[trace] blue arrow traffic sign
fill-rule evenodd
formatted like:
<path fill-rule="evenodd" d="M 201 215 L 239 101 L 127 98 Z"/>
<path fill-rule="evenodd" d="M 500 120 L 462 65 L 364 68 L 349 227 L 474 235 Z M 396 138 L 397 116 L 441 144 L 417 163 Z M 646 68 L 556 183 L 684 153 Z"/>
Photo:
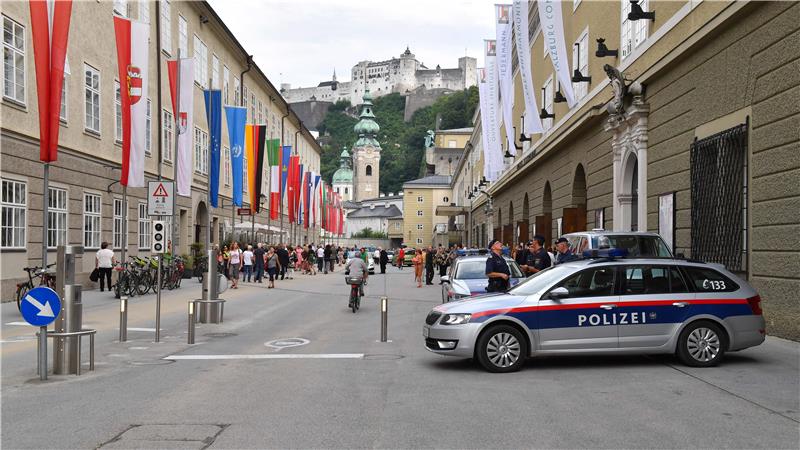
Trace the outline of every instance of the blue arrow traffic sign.
<path fill-rule="evenodd" d="M 57 293 L 51 288 L 41 286 L 33 289 L 27 293 L 20 303 L 20 310 L 25 320 L 32 325 L 37 326 L 46 326 L 53 322 L 59 314 L 61 309 L 61 301 Z"/>

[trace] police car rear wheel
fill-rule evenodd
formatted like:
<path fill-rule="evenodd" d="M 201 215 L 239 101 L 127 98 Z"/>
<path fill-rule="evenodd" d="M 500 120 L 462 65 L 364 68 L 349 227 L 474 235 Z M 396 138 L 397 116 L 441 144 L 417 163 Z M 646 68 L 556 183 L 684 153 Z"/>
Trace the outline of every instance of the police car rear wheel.
<path fill-rule="evenodd" d="M 707 367 L 716 365 L 722 360 L 727 344 L 726 337 L 723 330 L 717 325 L 713 323 L 704 321 L 691 324 L 681 333 L 677 354 L 681 361 L 687 365 L 697 367 Z"/>
<path fill-rule="evenodd" d="M 477 358 L 482 367 L 488 371 L 498 373 L 512 372 L 520 369 L 524 363 L 527 352 L 527 345 L 521 333 L 516 329 L 510 326 L 504 325 L 493 326 L 480 337 L 477 347 Z"/>

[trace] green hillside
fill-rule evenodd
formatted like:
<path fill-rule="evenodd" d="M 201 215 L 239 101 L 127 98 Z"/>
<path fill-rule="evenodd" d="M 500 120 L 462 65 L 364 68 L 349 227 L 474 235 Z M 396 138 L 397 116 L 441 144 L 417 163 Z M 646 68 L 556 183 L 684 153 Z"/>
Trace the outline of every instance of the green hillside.
<path fill-rule="evenodd" d="M 381 129 L 378 139 L 382 148 L 380 171 L 380 192 L 400 192 L 403 182 L 417 178 L 424 172 L 424 140 L 427 130 L 434 129 L 437 114 L 441 117 L 440 129 L 469 127 L 478 101 L 478 94 L 476 86 L 466 90 L 441 97 L 431 106 L 417 110 L 408 124 L 403 121 L 405 100 L 400 94 L 396 93 L 374 99 L 373 112 Z M 323 177 L 329 183 L 334 172 L 339 166 L 339 157 L 343 145 L 350 149 L 357 138 L 353 130 L 359 111 L 347 102 L 338 102 L 330 108 L 319 129 L 321 134 L 329 133 L 329 143 L 323 146 L 321 169 Z"/>

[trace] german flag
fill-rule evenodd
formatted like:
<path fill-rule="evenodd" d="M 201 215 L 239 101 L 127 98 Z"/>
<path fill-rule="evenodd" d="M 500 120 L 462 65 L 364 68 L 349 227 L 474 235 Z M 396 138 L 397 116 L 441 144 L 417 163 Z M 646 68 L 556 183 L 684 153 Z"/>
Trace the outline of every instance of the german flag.
<path fill-rule="evenodd" d="M 246 125 L 245 147 L 248 163 L 248 189 L 250 197 L 250 208 L 252 213 L 256 213 L 260 212 L 260 197 L 262 192 L 263 166 L 265 151 L 264 151 L 266 139 L 267 125 Z"/>

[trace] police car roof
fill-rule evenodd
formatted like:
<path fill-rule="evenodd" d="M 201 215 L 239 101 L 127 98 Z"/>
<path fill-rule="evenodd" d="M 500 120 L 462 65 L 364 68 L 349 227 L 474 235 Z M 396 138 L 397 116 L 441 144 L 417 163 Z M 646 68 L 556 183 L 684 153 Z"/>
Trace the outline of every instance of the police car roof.
<path fill-rule="evenodd" d="M 468 255 L 460 256 L 456 259 L 459 261 L 480 260 L 486 260 L 490 256 L 487 252 L 487 254 L 472 255 Z M 513 261 L 515 261 L 513 259 L 508 256 L 504 255 L 500 255 L 503 256 L 506 260 Z"/>
<path fill-rule="evenodd" d="M 654 232 L 636 231 L 617 231 L 597 229 L 593 229 L 593 230 L 574 232 L 564 234 L 562 237 L 582 235 L 627 235 L 650 236 L 660 236 L 659 234 Z"/>

